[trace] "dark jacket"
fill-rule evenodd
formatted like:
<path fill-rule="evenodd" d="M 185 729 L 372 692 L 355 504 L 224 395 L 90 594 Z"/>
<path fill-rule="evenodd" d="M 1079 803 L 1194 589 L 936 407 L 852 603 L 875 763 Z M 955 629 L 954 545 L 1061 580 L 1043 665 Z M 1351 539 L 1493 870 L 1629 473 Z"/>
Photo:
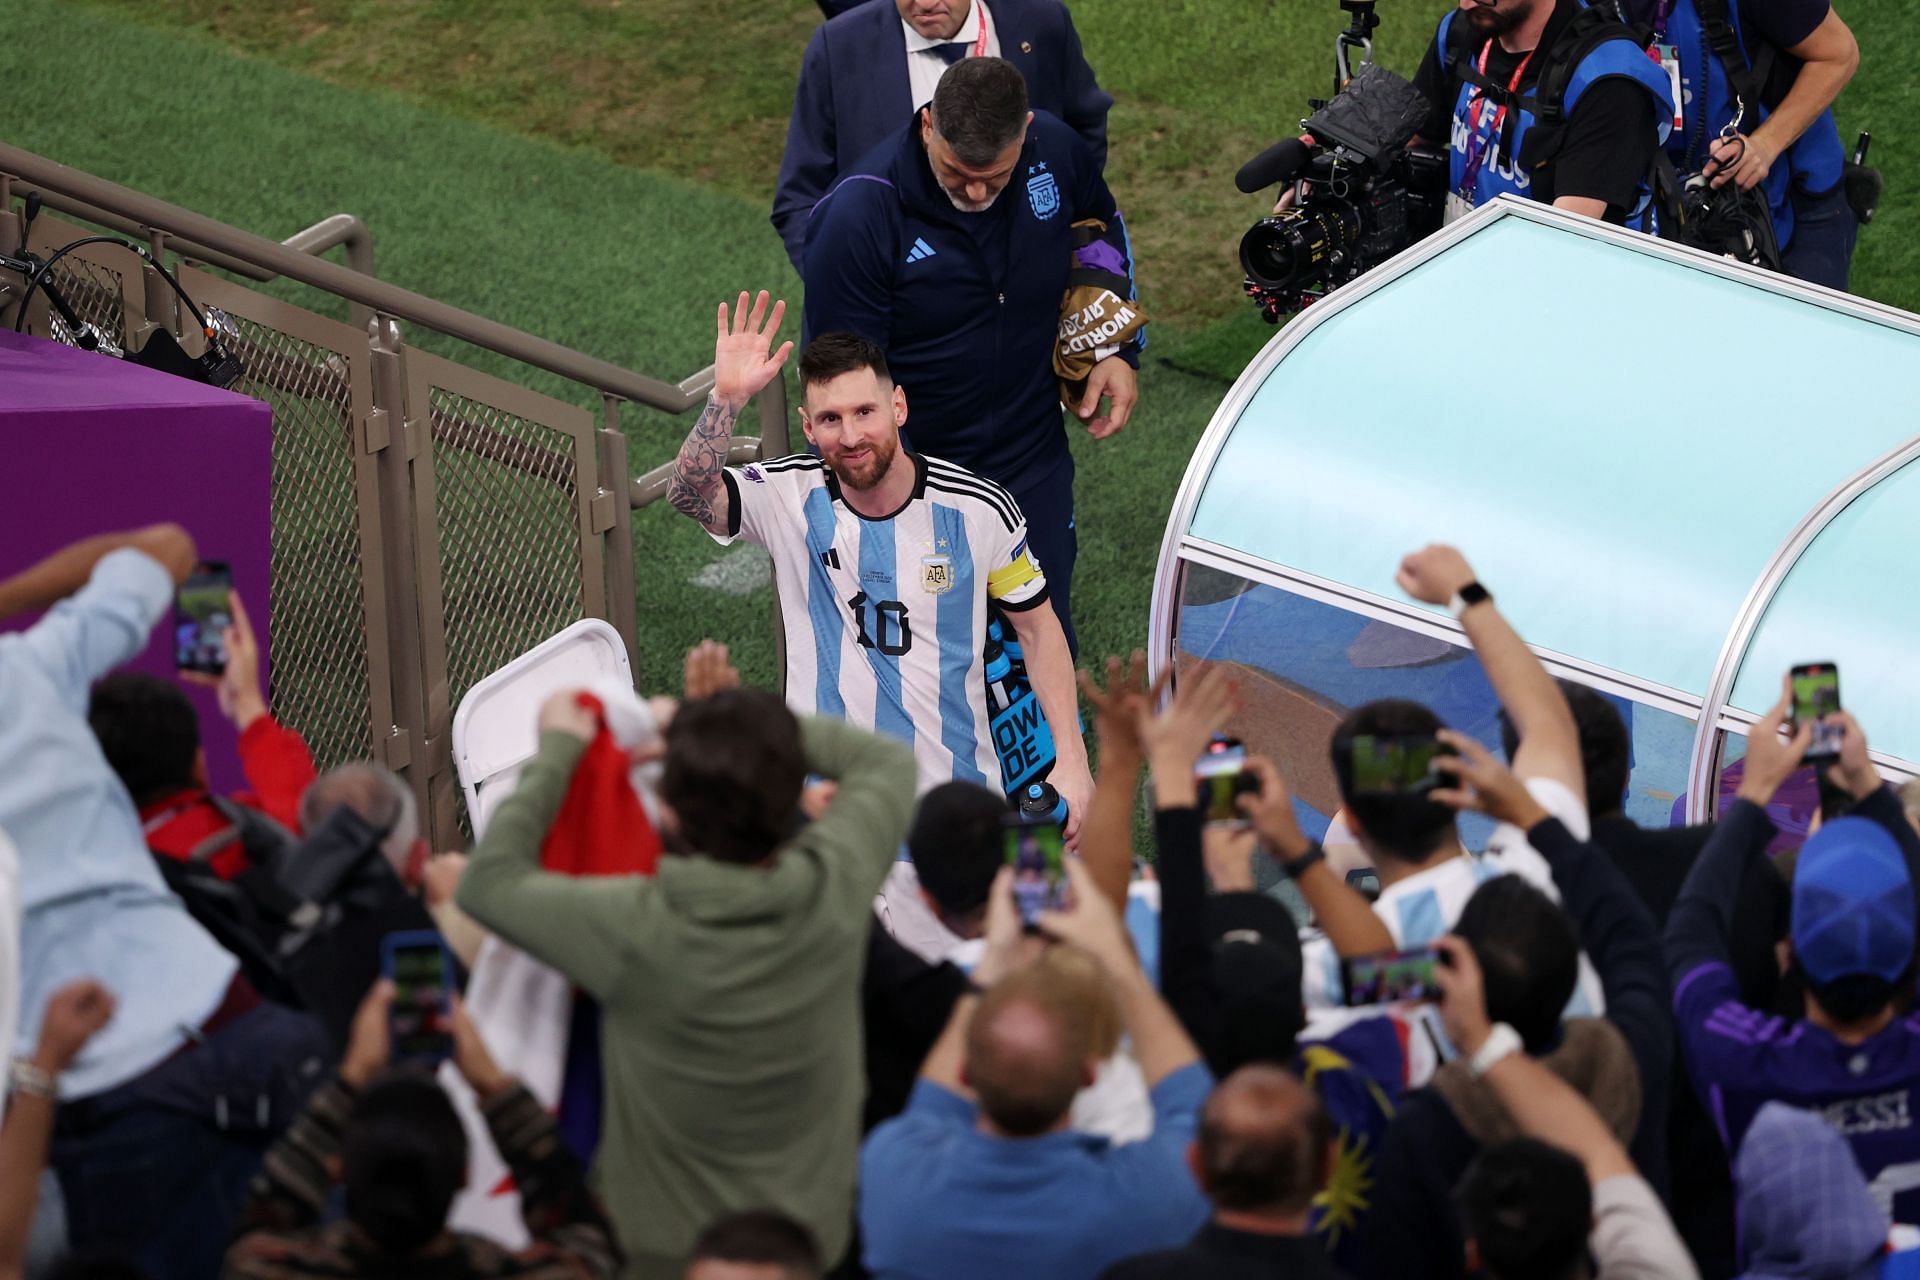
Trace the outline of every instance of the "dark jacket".
<path fill-rule="evenodd" d="M 862 995 L 867 1093 L 861 1131 L 866 1132 L 903 1111 L 926 1057 L 949 1021 L 954 1006 L 970 987 L 967 975 L 951 963 L 929 964 L 896 940 L 876 918 L 870 929 Z"/>
<path fill-rule="evenodd" d="M 1052 356 L 1075 250 L 1073 223 L 1097 218 L 1111 229 L 1104 245 L 1130 280 L 1123 224 L 1094 157 L 1074 131 L 1052 115 L 1036 113 L 1012 178 L 988 211 L 962 214 L 935 181 L 917 127 L 904 127 L 866 157 L 818 206 L 809 225 L 804 326 L 808 335 L 847 329 L 884 349 L 895 381 L 907 392 L 908 418 L 904 432 L 912 451 L 946 460 L 1018 492 L 1048 475 L 1069 456 Z M 1137 344 L 1122 349 L 1130 363 L 1137 361 Z"/>
<path fill-rule="evenodd" d="M 808 214 L 839 177 L 902 124 L 913 113 L 902 24 L 892 0 L 855 4 L 822 0 L 831 20 L 817 28 L 805 52 L 771 218 L 797 270 L 801 270 Z M 1099 88 L 1067 9 L 1057 0 L 989 0 L 989 19 L 999 35 L 1001 56 L 1019 68 L 1027 81 L 1031 108 L 1060 117 L 1083 137 L 1093 152 L 1096 169 L 1105 166 L 1106 117 L 1113 98 Z"/>

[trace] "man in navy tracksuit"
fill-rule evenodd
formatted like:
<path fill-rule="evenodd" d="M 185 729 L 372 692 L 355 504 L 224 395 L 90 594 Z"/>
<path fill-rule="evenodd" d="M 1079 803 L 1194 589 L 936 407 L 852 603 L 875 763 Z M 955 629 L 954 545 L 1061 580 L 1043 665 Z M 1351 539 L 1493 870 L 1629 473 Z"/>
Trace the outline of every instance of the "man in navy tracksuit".
<path fill-rule="evenodd" d="M 1010 490 L 1027 518 L 1031 548 L 1047 576 L 1050 596 L 1072 643 L 1069 596 L 1076 545 L 1072 491 L 1073 465 L 1060 415 L 1061 389 L 1052 367 L 1062 301 L 1077 263 L 1122 278 L 1131 297 L 1132 264 L 1123 222 L 1090 150 L 1071 128 L 1048 114 L 1028 112 L 1025 81 L 1009 62 L 985 57 L 964 59 L 945 74 L 929 108 L 858 164 L 813 210 L 805 244 L 805 332 L 851 331 L 881 346 L 910 406 L 904 433 L 911 449 L 964 467 Z M 1124 427 L 1137 394 L 1138 338 L 1101 355 L 1073 409 L 1097 439 Z M 1102 397 L 1111 407 L 1096 416 Z"/>

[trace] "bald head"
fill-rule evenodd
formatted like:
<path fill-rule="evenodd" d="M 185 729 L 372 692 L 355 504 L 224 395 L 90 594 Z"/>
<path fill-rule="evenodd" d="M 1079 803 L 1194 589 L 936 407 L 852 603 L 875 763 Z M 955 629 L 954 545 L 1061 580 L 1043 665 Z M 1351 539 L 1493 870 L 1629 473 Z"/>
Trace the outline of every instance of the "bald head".
<path fill-rule="evenodd" d="M 1099 1059 L 1097 1038 L 1104 1020 L 1103 993 L 1088 986 L 1078 967 L 1066 968 L 1051 952 L 997 984 L 983 999 L 968 1028 L 963 1079 L 978 1097 L 981 1112 L 1003 1133 L 1014 1138 L 1049 1132 L 1067 1116 L 1076 1093 L 1092 1081 Z"/>
<path fill-rule="evenodd" d="M 1217 1086 L 1204 1107 L 1196 1146 L 1198 1171 L 1217 1208 L 1279 1217 L 1304 1213 L 1323 1184 L 1331 1135 L 1329 1121 L 1316 1096 L 1292 1074 L 1273 1065 L 1257 1064 L 1240 1068 Z"/>

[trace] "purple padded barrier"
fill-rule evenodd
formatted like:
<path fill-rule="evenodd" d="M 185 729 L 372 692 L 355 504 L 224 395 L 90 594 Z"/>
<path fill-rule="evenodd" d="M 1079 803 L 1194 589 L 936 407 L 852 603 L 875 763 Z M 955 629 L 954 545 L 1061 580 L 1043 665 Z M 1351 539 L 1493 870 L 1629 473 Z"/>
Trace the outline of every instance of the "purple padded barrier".
<path fill-rule="evenodd" d="M 195 537 L 203 557 L 228 561 L 260 638 L 264 679 L 269 632 L 271 409 L 260 401 L 42 339 L 0 331 L 0 579 L 11 575 L 57 549 L 86 536 L 163 521 L 177 521 Z M 217 791 L 244 787 L 234 742 L 210 689 L 187 687 L 200 715 L 211 779 Z M 130 667 L 167 677 L 174 673 L 169 618 L 155 628 L 151 643 Z M 0 620 L 0 629 L 16 629 L 33 619 Z"/>

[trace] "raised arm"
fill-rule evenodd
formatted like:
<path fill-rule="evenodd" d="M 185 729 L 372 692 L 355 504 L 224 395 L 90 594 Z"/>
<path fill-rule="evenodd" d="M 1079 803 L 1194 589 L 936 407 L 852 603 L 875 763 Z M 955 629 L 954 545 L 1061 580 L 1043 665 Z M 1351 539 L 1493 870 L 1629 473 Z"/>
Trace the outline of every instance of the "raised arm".
<path fill-rule="evenodd" d="M 1087 672 L 1077 674 L 1082 692 L 1095 713 L 1096 738 L 1099 746 L 1100 769 L 1093 796 L 1079 834 L 1079 853 L 1098 887 L 1119 910 L 1124 910 L 1134 863 L 1133 815 L 1144 756 L 1138 733 L 1138 718 L 1157 696 L 1170 671 L 1150 691 L 1146 686 L 1144 653 L 1135 650 L 1123 671 L 1120 659 L 1111 656 L 1106 661 L 1107 685 L 1104 692 Z"/>
<path fill-rule="evenodd" d="M 1567 1151 L 1583 1161 L 1590 1183 L 1637 1171 L 1629 1155 L 1584 1097 L 1550 1070 L 1516 1048 L 1496 1060 L 1482 1075 L 1521 1132 Z M 1436 969 L 1436 980 L 1442 991 L 1441 1012 L 1448 1035 L 1466 1061 L 1473 1062 L 1492 1034 L 1480 970 L 1472 949 L 1460 939 L 1451 935 L 1435 940 L 1445 962 Z"/>
<path fill-rule="evenodd" d="M 73 543 L 10 577 L 0 581 L 0 621 L 28 611 L 43 610 L 78 591 L 88 580 L 99 561 L 112 552 L 126 547 L 144 552 L 165 569 L 176 585 L 192 571 L 197 553 L 193 538 L 179 525 L 166 523 L 129 531 L 99 535 Z"/>
<path fill-rule="evenodd" d="M 1343 958 L 1378 954 L 1396 949 L 1393 936 L 1370 903 L 1331 869 L 1323 856 L 1303 867 L 1299 864 L 1316 849 L 1299 825 L 1290 794 L 1276 767 L 1262 757 L 1249 757 L 1246 768 L 1259 782 L 1258 792 L 1240 798 L 1240 808 L 1250 816 L 1264 846 L 1298 886 L 1335 953 Z"/>
<path fill-rule="evenodd" d="M 1515 726 L 1520 742 L 1511 766 L 1522 780 L 1544 778 L 1560 782 L 1584 802 L 1585 782 L 1576 723 L 1560 687 L 1488 597 L 1460 609 L 1459 618 L 1497 696 Z M 1410 596 L 1427 603 L 1448 606 L 1477 578 L 1462 554 L 1450 546 L 1430 545 L 1404 558 L 1396 581 Z"/>
<path fill-rule="evenodd" d="M 734 517 L 723 475 L 734 424 L 750 399 L 778 375 L 794 345 L 787 341 L 770 358 L 767 352 L 785 314 L 785 301 L 774 301 L 770 318 L 766 313 L 770 295 L 763 289 L 754 301 L 749 315 L 749 294 L 741 292 L 730 320 L 728 305 L 719 303 L 713 386 L 707 405 L 679 451 L 666 498 L 675 509 L 700 522 L 711 534 L 724 537 L 730 534 Z"/>

